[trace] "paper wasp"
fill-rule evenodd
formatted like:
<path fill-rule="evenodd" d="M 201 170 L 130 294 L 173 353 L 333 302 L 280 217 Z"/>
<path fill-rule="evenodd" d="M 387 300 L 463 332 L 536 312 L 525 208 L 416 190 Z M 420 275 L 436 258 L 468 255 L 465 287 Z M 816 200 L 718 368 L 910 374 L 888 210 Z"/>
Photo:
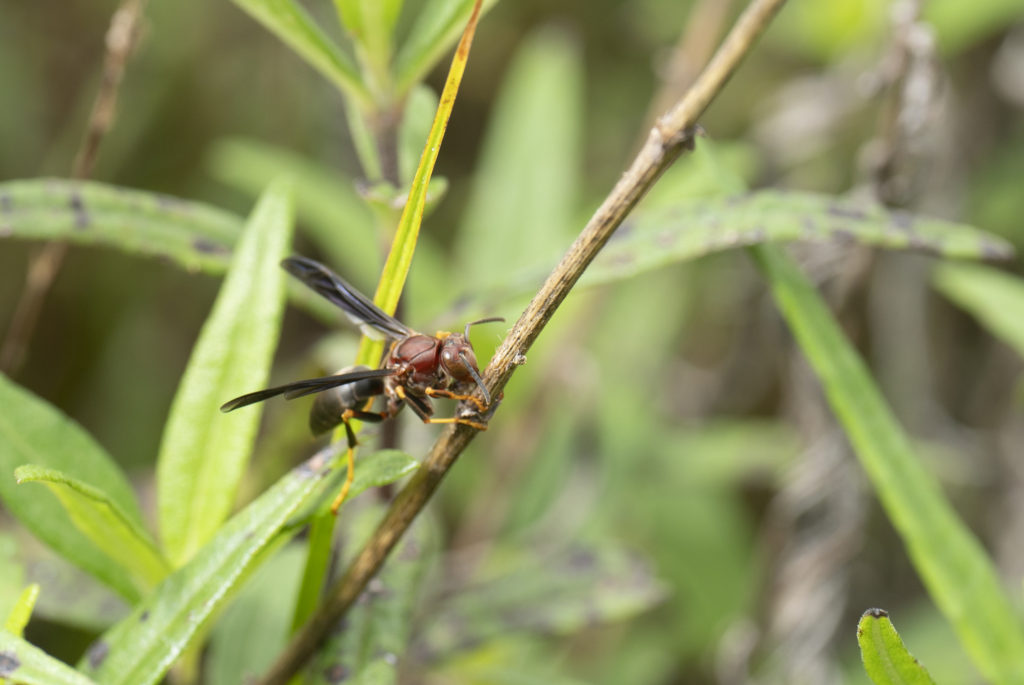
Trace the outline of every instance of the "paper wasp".
<path fill-rule="evenodd" d="M 332 512 L 337 513 L 352 483 L 354 471 L 354 450 L 358 443 L 350 421 L 379 422 L 394 416 L 406 405 L 425 423 L 441 424 L 458 423 L 485 430 L 485 424 L 462 417 L 434 418 L 431 398 L 439 397 L 472 402 L 481 414 L 492 402 L 481 377 L 474 352 L 468 337 L 471 325 L 504 320 L 500 318 L 484 319 L 467 324 L 463 333 L 440 332 L 433 336 L 419 333 L 383 311 L 368 298 L 320 263 L 303 257 L 289 257 L 281 263 L 285 270 L 337 306 L 371 338 L 392 340 L 377 370 L 362 366 L 348 367 L 333 375 L 299 381 L 242 395 L 220 406 L 226 412 L 282 395 L 288 400 L 320 392 L 310 413 L 310 427 L 314 434 L 320 434 L 342 423 L 346 432 L 348 471 L 344 486 L 332 504 Z M 371 411 L 373 400 L 381 394 L 387 399 L 384 409 L 378 412 Z M 480 388 L 484 401 L 471 395 L 474 387 Z"/>

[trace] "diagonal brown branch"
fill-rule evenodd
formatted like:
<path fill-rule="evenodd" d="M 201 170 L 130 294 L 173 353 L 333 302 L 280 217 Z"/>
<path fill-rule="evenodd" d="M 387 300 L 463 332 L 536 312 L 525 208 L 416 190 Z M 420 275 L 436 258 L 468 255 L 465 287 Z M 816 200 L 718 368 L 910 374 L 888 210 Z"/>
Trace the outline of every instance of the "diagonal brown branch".
<path fill-rule="evenodd" d="M 492 395 L 497 398 L 528 350 L 581 275 L 626 216 L 660 176 L 693 142 L 693 131 L 699 117 L 722 88 L 786 0 L 752 0 L 690 90 L 656 123 L 639 153 L 538 292 L 497 351 L 483 377 Z M 478 431 L 460 424 L 453 424 L 437 441 L 417 472 L 398 494 L 380 525 L 338 582 L 331 589 L 323 605 L 294 638 L 260 683 L 264 685 L 283 685 L 308 660 L 322 640 L 356 600 L 418 513 L 422 510 L 450 468 Z"/>

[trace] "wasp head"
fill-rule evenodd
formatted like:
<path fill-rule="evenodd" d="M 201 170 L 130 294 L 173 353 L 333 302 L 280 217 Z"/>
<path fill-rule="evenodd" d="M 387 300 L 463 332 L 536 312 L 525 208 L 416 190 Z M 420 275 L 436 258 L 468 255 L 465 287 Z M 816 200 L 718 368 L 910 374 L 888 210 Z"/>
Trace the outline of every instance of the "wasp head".
<path fill-rule="evenodd" d="M 464 333 L 450 334 L 443 339 L 440 358 L 442 368 L 458 384 L 467 385 L 472 383 L 479 387 L 487 405 L 491 405 L 491 397 L 481 377 L 473 348 L 469 340 L 469 329 L 473 324 L 505 320 L 500 318 L 490 318 L 472 322 L 466 325 Z"/>

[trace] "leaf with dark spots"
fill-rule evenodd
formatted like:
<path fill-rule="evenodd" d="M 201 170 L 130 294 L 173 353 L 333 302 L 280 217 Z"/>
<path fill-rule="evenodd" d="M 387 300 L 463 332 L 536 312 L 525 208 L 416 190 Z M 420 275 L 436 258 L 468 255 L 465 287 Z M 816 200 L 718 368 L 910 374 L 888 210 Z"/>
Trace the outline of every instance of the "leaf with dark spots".
<path fill-rule="evenodd" d="M 86 656 L 91 668 L 96 669 L 100 667 L 109 653 L 109 643 L 103 640 L 99 640 L 91 645 L 86 652 Z M 148 612 L 144 612 L 148 616 Z"/>
<path fill-rule="evenodd" d="M 205 254 L 218 255 L 230 255 L 231 251 L 230 247 L 204 238 L 196 238 L 193 242 L 193 247 L 198 251 Z"/>
<path fill-rule="evenodd" d="M 74 217 L 74 228 L 80 230 L 87 228 L 89 224 L 89 217 L 82 198 L 78 191 L 76 190 L 71 192 L 70 199 L 70 207 Z"/>
<path fill-rule="evenodd" d="M 20 662 L 14 654 L 9 652 L 0 652 L 0 676 L 13 676 L 20 665 Z"/>
<path fill-rule="evenodd" d="M 188 270 L 222 273 L 226 268 L 231 249 L 241 230 L 242 221 L 239 217 L 211 206 L 158 194 L 93 182 L 58 179 L 31 179 L 0 183 L 0 214 L 4 230 L 0 235 L 31 240 L 66 240 L 73 243 L 105 245 L 133 253 L 166 258 Z"/>
<path fill-rule="evenodd" d="M 21 685 L 96 685 L 94 682 L 29 642 L 3 629 L 0 629 L 0 678 L 8 678 L 4 682 L 15 682 Z"/>
<path fill-rule="evenodd" d="M 630 234 L 608 243 L 584 275 L 580 284 L 594 284 L 616 281 L 662 266 L 733 248 L 769 242 L 849 240 L 892 249 L 911 249 L 952 257 L 993 259 L 1010 257 L 1012 249 L 1008 244 L 969 226 L 940 220 L 916 217 L 905 212 L 891 212 L 878 205 L 802 192 L 759 191 L 725 198 L 686 200 L 674 205 L 645 210 L 641 208 L 633 215 Z"/>
<path fill-rule="evenodd" d="M 741 247 L 778 242 L 853 242 L 889 249 L 909 249 L 952 258 L 999 260 L 1011 258 L 1014 248 L 999 237 L 959 223 L 916 216 L 903 211 L 890 211 L 880 205 L 812 193 L 768 190 L 725 197 L 684 199 L 671 204 L 660 203 L 652 207 L 640 206 L 630 217 L 628 232 L 617 232 L 585 271 L 578 285 L 585 287 L 621 281 L 666 266 Z M 485 315 L 508 302 L 531 293 L 549 271 L 540 264 L 507 275 L 502 286 L 484 290 L 478 288 L 458 300 L 463 304 L 458 313 L 465 317 Z"/>

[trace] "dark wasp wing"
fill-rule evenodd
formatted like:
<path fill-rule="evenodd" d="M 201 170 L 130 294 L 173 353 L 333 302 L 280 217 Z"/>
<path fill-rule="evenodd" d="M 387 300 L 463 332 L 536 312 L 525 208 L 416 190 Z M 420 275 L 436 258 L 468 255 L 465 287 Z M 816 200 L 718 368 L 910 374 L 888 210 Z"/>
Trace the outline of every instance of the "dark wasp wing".
<path fill-rule="evenodd" d="M 297 381 L 279 386 L 249 393 L 230 400 L 220 407 L 221 412 L 227 412 L 281 395 L 290 400 L 336 387 L 369 379 L 381 378 L 396 374 L 396 369 L 366 369 L 354 372 Z"/>
<path fill-rule="evenodd" d="M 379 340 L 382 336 L 394 339 L 401 339 L 415 334 L 415 331 L 380 309 L 368 298 L 322 264 L 304 257 L 294 256 L 283 260 L 282 267 L 309 287 L 342 309 L 351 320 L 362 329 L 365 334 Z"/>

